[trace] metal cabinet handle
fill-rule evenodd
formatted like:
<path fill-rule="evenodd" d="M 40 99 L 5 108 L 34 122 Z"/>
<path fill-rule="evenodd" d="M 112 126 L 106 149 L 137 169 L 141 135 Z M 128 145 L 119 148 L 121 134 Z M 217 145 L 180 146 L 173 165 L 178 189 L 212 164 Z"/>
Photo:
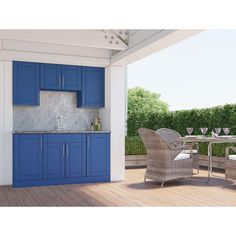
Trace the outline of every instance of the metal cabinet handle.
<path fill-rule="evenodd" d="M 64 77 L 62 77 L 62 85 L 63 89 L 64 87 L 65 82 Z"/>
<path fill-rule="evenodd" d="M 66 155 L 68 158 L 69 154 L 69 147 L 70 146 L 66 145 Z"/>
<path fill-rule="evenodd" d="M 63 144 L 63 157 L 65 157 L 65 144 Z"/>
<path fill-rule="evenodd" d="M 62 83 L 61 82 L 61 77 L 59 75 L 59 86 L 60 88 Z"/>
<path fill-rule="evenodd" d="M 82 96 L 82 102 L 84 105 L 84 93 Z"/>
<path fill-rule="evenodd" d="M 40 141 L 41 149 L 43 149 L 43 137 L 41 135 Z"/>
<path fill-rule="evenodd" d="M 89 148 L 90 144 L 89 135 L 88 137 L 87 135 L 87 145 Z"/>

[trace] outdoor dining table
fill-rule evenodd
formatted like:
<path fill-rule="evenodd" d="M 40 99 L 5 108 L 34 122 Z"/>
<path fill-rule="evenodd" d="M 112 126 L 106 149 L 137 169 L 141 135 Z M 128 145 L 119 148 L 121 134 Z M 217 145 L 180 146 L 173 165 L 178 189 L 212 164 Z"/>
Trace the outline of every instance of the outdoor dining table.
<path fill-rule="evenodd" d="M 189 136 L 181 137 L 181 140 L 185 143 L 208 143 L 208 177 L 206 182 L 209 183 L 211 178 L 212 175 L 213 177 L 212 164 L 212 148 L 213 144 L 232 143 L 236 143 L 236 136 L 229 136 L 225 135 L 225 136 L 212 137 L 202 136 Z"/>

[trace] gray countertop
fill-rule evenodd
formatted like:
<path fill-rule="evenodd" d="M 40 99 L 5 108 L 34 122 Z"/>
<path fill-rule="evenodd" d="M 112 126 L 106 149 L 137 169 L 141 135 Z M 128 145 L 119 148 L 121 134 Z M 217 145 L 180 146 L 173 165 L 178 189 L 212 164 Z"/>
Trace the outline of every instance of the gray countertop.
<path fill-rule="evenodd" d="M 52 130 L 44 131 L 40 130 L 38 131 L 13 131 L 14 134 L 35 134 L 40 133 L 45 134 L 43 133 L 48 134 L 68 134 L 66 133 L 72 134 L 89 133 L 110 133 L 110 131 L 103 130 L 101 131 L 94 131 L 78 130 L 62 130 L 58 131 L 56 130 Z"/>

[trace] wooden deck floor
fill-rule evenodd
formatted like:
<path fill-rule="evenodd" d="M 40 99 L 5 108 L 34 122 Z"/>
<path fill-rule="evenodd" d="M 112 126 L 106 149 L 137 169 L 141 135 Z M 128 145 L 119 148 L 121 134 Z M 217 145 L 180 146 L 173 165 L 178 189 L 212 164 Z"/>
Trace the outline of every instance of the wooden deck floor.
<path fill-rule="evenodd" d="M 143 183 L 143 178 L 145 169 L 131 169 L 126 171 L 126 181 L 122 182 L 72 185 L 51 186 L 43 187 L 21 188 L 14 188 L 10 186 L 0 186 L 0 206 L 236 206 L 236 182 L 227 182 L 222 178 L 218 178 L 214 177 L 209 185 L 195 182 L 173 181 L 165 184 L 165 188 L 161 188 L 159 184 L 151 182 Z M 206 176 L 206 171 L 201 171 L 200 176 Z"/>

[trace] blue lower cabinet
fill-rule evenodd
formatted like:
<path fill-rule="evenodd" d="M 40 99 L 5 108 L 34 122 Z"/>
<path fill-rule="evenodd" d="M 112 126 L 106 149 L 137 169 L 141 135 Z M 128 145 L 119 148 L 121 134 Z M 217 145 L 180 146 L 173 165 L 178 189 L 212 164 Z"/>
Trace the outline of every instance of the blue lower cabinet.
<path fill-rule="evenodd" d="M 86 152 L 85 143 L 76 143 L 72 142 L 70 143 L 66 143 L 66 149 L 65 147 L 66 157 L 66 177 L 69 178 L 74 178 L 85 177 L 86 175 Z"/>
<path fill-rule="evenodd" d="M 13 137 L 14 141 L 13 156 L 13 178 L 14 186 L 22 186 L 26 181 L 28 186 L 29 186 L 36 181 L 42 179 L 43 173 L 43 165 L 42 167 L 43 161 L 42 157 L 43 139 L 43 135 L 29 135 L 15 134 Z"/>
<path fill-rule="evenodd" d="M 106 176 L 108 181 L 110 178 L 110 135 L 108 134 L 88 134 L 87 137 L 87 163 L 88 161 L 87 169 L 87 173 L 89 176 L 96 177 L 102 176 L 106 178 Z"/>
<path fill-rule="evenodd" d="M 44 179 L 60 179 L 65 177 L 65 144 L 61 143 L 48 143 L 45 145 L 44 158 Z"/>
<path fill-rule="evenodd" d="M 85 183 L 94 182 L 101 182 L 110 181 L 110 134 L 33 134 L 14 134 L 14 179 L 13 184 L 15 187 L 48 185 L 61 184 Z"/>

